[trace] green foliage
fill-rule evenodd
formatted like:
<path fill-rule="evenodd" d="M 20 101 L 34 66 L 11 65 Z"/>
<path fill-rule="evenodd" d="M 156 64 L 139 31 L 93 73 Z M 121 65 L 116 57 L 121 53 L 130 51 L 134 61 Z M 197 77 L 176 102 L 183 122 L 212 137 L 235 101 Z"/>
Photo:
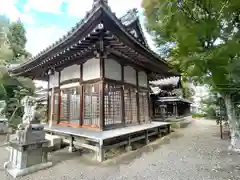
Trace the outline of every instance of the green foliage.
<path fill-rule="evenodd" d="M 193 101 L 193 96 L 195 95 L 195 91 L 194 90 L 190 84 L 191 83 L 185 82 L 187 81 L 182 81 L 182 88 L 180 89 L 175 89 L 174 88 L 173 93 L 177 95 L 175 96 L 181 97 L 185 99 L 187 99 L 191 101 Z"/>
<path fill-rule="evenodd" d="M 5 44 L 1 46 L 0 51 L 0 64 L 6 64 L 7 62 L 11 62 L 14 56 L 13 57 L 13 52 L 10 48 L 8 44 Z"/>
<path fill-rule="evenodd" d="M 4 84 L 0 84 L 0 100 L 6 100 L 7 96 L 7 93 L 3 85 Z"/>
<path fill-rule="evenodd" d="M 32 55 L 26 51 L 25 49 L 26 41 L 27 43 L 26 37 L 26 33 L 23 25 L 20 20 L 19 21 L 10 23 L 8 19 L 3 16 L 0 16 L 0 64 L 2 65 L 14 63 L 20 63 L 24 61 Z"/>
<path fill-rule="evenodd" d="M 26 57 L 27 55 L 27 53 L 25 49 L 25 45 L 27 41 L 26 37 L 25 33 L 26 34 L 23 24 L 19 19 L 17 22 L 13 22 L 9 27 L 9 33 L 7 35 L 9 42 L 10 46 L 13 51 L 14 60 L 16 60 L 20 57 L 22 56 Z"/>
<path fill-rule="evenodd" d="M 38 111 L 37 115 L 38 117 L 37 118 L 41 121 L 39 122 L 43 122 L 46 123 L 47 121 L 47 105 L 42 104 L 38 104 L 37 109 L 37 113 Z"/>
<path fill-rule="evenodd" d="M 4 16 L 0 16 L 0 47 L 8 41 L 7 36 L 8 29 L 9 25 L 9 20 Z"/>
<path fill-rule="evenodd" d="M 4 112 L 4 113 L 9 120 L 9 125 L 14 128 L 16 128 L 20 121 L 22 116 L 23 116 L 23 109 L 20 103 L 21 99 L 27 95 L 33 95 L 34 90 L 35 92 L 35 87 L 31 79 L 16 77 L 11 77 L 8 73 L 5 67 L 0 67 L 0 100 L 5 100 L 6 102 L 6 106 Z"/>
<path fill-rule="evenodd" d="M 182 85 L 183 98 L 187 99 L 191 101 L 193 101 L 193 96 L 195 95 L 195 91 L 194 90 L 190 85 L 185 83 L 185 84 Z"/>
<path fill-rule="evenodd" d="M 207 116 L 203 113 L 193 113 L 192 116 L 192 118 L 202 118 Z"/>
<path fill-rule="evenodd" d="M 27 95 L 33 95 L 35 90 L 35 86 L 32 80 L 27 78 L 19 77 L 11 77 L 8 72 L 6 65 L 13 63 L 19 63 L 23 61 L 28 57 L 31 56 L 25 49 L 26 40 L 25 31 L 23 24 L 19 21 L 11 23 L 4 17 L 0 15 L 0 100 L 6 100 L 6 106 L 4 110 L 4 113 L 9 120 L 9 125 L 15 128 L 19 123 L 23 114 L 23 109 L 20 102 L 23 97 Z"/>
<path fill-rule="evenodd" d="M 238 75 L 240 64 L 238 60 L 240 53 L 240 36 L 240 32 L 238 31 L 240 24 L 239 18 L 240 12 L 240 0 L 234 0 L 230 1 L 222 0 L 215 1 L 209 0 L 170 0 L 143 0 L 143 6 L 147 20 L 147 27 L 150 32 L 155 35 L 155 42 L 160 46 L 165 46 L 170 43 L 175 45 L 174 48 L 170 48 L 169 60 L 176 68 L 181 71 L 183 75 L 189 77 L 197 83 L 208 84 L 223 94 L 236 92 L 235 88 L 239 81 Z"/>

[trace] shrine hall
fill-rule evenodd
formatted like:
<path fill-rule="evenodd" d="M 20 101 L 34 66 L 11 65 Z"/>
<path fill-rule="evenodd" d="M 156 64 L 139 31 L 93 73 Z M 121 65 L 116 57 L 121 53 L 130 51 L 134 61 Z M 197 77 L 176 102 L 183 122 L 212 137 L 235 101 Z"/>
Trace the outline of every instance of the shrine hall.
<path fill-rule="evenodd" d="M 107 0 L 94 0 L 92 7 L 80 21 L 68 32 L 51 45 L 24 63 L 12 69 L 11 73 L 16 76 L 22 76 L 29 77 L 36 80 L 48 81 L 48 122 L 49 126 L 61 126 L 77 128 L 83 128 L 101 131 L 151 123 L 152 119 L 152 112 L 149 82 L 170 77 L 179 76 L 179 73 L 173 71 L 169 64 L 162 58 L 150 49 L 144 36 L 136 8 L 128 11 L 124 16 L 118 18 L 109 6 Z"/>

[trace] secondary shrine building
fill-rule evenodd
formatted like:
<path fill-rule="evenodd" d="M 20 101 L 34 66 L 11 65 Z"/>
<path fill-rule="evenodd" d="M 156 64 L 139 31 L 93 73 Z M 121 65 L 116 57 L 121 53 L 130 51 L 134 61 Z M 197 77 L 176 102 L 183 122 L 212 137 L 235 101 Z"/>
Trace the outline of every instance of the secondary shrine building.
<path fill-rule="evenodd" d="M 172 76 L 178 76 L 177 73 L 172 72 L 167 62 L 151 51 L 144 37 L 140 23 L 135 9 L 128 12 L 125 16 L 118 18 L 111 10 L 106 0 L 94 0 L 93 6 L 83 19 L 64 36 L 31 59 L 11 71 L 15 75 L 29 77 L 35 79 L 48 81 L 48 118 L 51 125 L 71 126 L 77 128 L 91 128 L 99 130 L 103 130 L 151 122 L 151 110 L 149 81 L 153 81 L 159 79 Z"/>

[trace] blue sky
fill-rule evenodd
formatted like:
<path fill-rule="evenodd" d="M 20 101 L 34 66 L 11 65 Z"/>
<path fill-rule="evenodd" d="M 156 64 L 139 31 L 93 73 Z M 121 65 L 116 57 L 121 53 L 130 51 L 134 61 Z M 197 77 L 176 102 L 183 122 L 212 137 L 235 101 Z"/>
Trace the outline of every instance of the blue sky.
<path fill-rule="evenodd" d="M 6 15 L 10 20 L 14 21 L 20 18 L 24 24 L 26 29 L 26 34 L 28 41 L 26 47 L 28 51 L 34 55 L 52 43 L 66 33 L 77 22 L 83 18 L 86 12 L 91 9 L 92 4 L 93 0 L 0 0 L 1 7 L 0 8 L 0 15 Z M 128 9 L 137 8 L 139 12 L 141 22 L 144 23 L 144 19 L 141 7 L 141 0 L 109 0 L 109 4 L 113 12 L 120 16 L 124 15 Z M 144 31 L 146 36 L 152 49 L 154 49 L 154 46 L 149 35 Z"/>

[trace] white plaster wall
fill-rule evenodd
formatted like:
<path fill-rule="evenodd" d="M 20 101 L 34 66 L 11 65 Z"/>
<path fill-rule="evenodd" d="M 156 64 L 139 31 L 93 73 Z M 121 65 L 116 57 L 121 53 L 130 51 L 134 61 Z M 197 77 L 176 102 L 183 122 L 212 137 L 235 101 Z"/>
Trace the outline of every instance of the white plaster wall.
<path fill-rule="evenodd" d="M 134 68 L 130 66 L 125 66 L 124 69 L 124 80 L 127 84 L 128 83 L 136 85 L 136 72 Z"/>
<path fill-rule="evenodd" d="M 90 59 L 83 64 L 83 81 L 91 80 L 93 79 L 100 78 L 100 59 L 94 58 L 92 59 Z"/>
<path fill-rule="evenodd" d="M 72 79 L 80 78 L 80 65 L 74 65 L 67 67 L 62 70 L 61 73 L 61 77 L 60 82 L 61 82 Z"/>
<path fill-rule="evenodd" d="M 109 79 L 118 80 L 120 81 L 121 79 L 121 65 L 116 61 L 112 59 L 106 59 L 105 62 L 105 77 Z"/>
<path fill-rule="evenodd" d="M 59 85 L 59 72 L 55 72 L 54 75 L 50 75 L 49 80 L 49 86 L 50 88 L 54 87 L 58 87 Z"/>
<path fill-rule="evenodd" d="M 139 86 L 144 87 L 148 87 L 148 82 L 147 75 L 144 71 L 140 71 L 139 73 L 138 71 L 138 78 Z"/>

